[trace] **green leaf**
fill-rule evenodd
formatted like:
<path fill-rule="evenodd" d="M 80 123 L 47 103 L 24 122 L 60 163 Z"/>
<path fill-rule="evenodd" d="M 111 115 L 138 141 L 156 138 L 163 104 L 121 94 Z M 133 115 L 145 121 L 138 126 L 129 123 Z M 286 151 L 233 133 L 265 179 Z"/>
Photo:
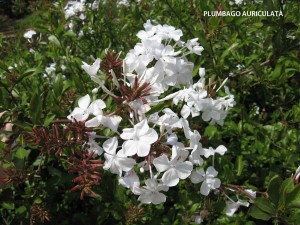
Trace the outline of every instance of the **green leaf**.
<path fill-rule="evenodd" d="M 57 98 L 61 96 L 62 95 L 63 87 L 63 81 L 62 74 L 58 74 L 56 77 L 53 88 L 54 88 L 54 93 Z"/>
<path fill-rule="evenodd" d="M 45 119 L 44 123 L 44 127 L 45 125 L 46 127 L 50 125 L 49 124 L 53 121 L 56 116 L 54 115 L 48 115 Z"/>
<path fill-rule="evenodd" d="M 215 135 L 218 131 L 217 127 L 213 125 L 210 125 L 206 127 L 205 130 L 204 135 L 209 137 L 210 138 L 214 137 Z"/>
<path fill-rule="evenodd" d="M 236 160 L 236 163 L 237 167 L 236 165 L 237 169 L 237 176 L 240 176 L 242 173 L 244 167 L 243 156 L 241 155 L 239 156 L 238 156 Z"/>
<path fill-rule="evenodd" d="M 269 199 L 261 197 L 259 197 L 255 199 L 254 204 L 256 206 L 262 210 L 263 211 L 271 215 L 273 215 L 277 212 L 276 211 Z"/>
<path fill-rule="evenodd" d="M 248 213 L 249 215 L 257 219 L 264 220 L 264 221 L 268 221 L 271 217 L 271 215 L 263 211 L 255 205 L 254 205 L 249 209 Z"/>
<path fill-rule="evenodd" d="M 38 94 L 39 93 L 34 93 L 32 97 L 30 102 L 30 106 L 29 110 L 30 114 L 32 117 L 33 123 L 36 124 L 37 124 L 38 120 L 41 116 L 42 110 L 42 105 L 40 97 Z"/>
<path fill-rule="evenodd" d="M 234 43 L 222 53 L 220 63 L 222 66 L 224 63 L 225 57 L 232 52 L 234 48 L 235 48 L 239 45 L 238 43 Z"/>
<path fill-rule="evenodd" d="M 287 193 L 286 199 L 286 203 L 287 207 L 293 207 L 300 208 L 300 184 L 298 184 L 291 192 Z"/>
<path fill-rule="evenodd" d="M 270 181 L 267 190 L 267 192 L 270 198 L 270 199 L 274 204 L 277 207 L 279 199 L 279 187 L 281 187 L 283 181 L 282 180 L 278 175 L 275 175 Z"/>
<path fill-rule="evenodd" d="M 281 186 L 280 191 L 280 196 L 278 205 L 281 209 L 281 207 L 285 207 L 286 205 L 286 197 L 287 193 L 292 191 L 294 187 L 294 184 L 291 178 L 286 178 L 288 179 L 284 180 Z"/>
<path fill-rule="evenodd" d="M 27 211 L 27 208 L 24 206 L 21 206 L 16 209 L 16 214 L 20 214 L 18 215 L 23 214 Z"/>
<path fill-rule="evenodd" d="M 61 47 L 60 41 L 58 40 L 56 36 L 52 35 L 51 34 L 48 38 L 49 42 L 53 44 L 58 47 Z"/>
<path fill-rule="evenodd" d="M 27 159 L 30 153 L 30 150 L 27 150 L 21 147 L 19 148 L 18 149 L 15 154 L 15 158 L 16 157 L 20 159 Z"/>
<path fill-rule="evenodd" d="M 12 202 L 3 202 L 1 205 L 2 207 L 9 210 L 13 210 L 15 207 L 14 203 Z"/>

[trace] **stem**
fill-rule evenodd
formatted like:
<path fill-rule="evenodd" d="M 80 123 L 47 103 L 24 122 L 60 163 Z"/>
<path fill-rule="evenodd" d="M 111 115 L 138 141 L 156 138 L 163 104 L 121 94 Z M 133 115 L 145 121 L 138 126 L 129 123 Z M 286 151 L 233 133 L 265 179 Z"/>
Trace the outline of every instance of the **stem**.
<path fill-rule="evenodd" d="M 246 70 L 238 74 L 234 74 L 230 76 L 229 77 L 229 78 L 233 78 L 237 76 L 241 76 L 246 75 L 254 71 L 255 69 L 256 68 L 253 68 Z M 261 67 L 263 67 L 269 64 L 270 62 L 270 60 L 267 60 L 260 64 Z"/>

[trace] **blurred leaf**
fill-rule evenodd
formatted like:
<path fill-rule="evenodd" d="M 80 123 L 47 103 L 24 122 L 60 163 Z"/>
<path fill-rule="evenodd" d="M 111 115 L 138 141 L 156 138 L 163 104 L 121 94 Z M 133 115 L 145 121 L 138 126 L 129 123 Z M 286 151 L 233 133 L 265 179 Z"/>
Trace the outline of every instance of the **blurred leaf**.
<path fill-rule="evenodd" d="M 279 187 L 281 187 L 283 181 L 282 180 L 278 175 L 275 175 L 270 181 L 268 187 L 267 192 L 271 200 L 275 205 L 277 207 L 279 199 Z"/>
<path fill-rule="evenodd" d="M 31 117 L 32 117 L 34 125 L 35 124 L 39 123 L 38 122 L 38 120 L 41 116 L 42 110 L 42 104 L 41 99 L 38 93 L 34 93 L 31 99 L 30 104 L 29 112 Z"/>
<path fill-rule="evenodd" d="M 249 215 L 257 219 L 263 220 L 265 221 L 269 221 L 267 220 L 271 219 L 271 215 L 263 211 L 255 205 L 251 206 L 251 207 L 248 212 Z"/>
<path fill-rule="evenodd" d="M 21 147 L 19 148 L 18 148 L 15 154 L 15 158 L 16 157 L 20 159 L 27 159 L 30 153 L 30 150 L 27 150 Z"/>
<path fill-rule="evenodd" d="M 58 47 L 61 47 L 61 43 L 60 42 L 57 38 L 56 36 L 52 35 L 51 34 L 48 38 L 49 42 L 53 44 Z"/>

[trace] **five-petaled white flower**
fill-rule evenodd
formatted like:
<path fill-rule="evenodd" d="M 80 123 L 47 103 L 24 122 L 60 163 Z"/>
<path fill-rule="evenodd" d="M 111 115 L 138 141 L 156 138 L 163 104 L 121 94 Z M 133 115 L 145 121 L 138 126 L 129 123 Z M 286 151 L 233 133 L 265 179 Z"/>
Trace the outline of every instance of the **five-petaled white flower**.
<path fill-rule="evenodd" d="M 128 140 L 123 143 L 122 147 L 125 155 L 128 156 L 132 156 L 136 154 L 141 157 L 144 157 L 148 155 L 150 151 L 151 145 L 153 143 L 158 140 L 158 135 L 156 131 L 152 128 L 149 128 L 148 124 L 146 119 L 145 119 L 135 125 L 134 124 L 134 128 L 127 128 L 123 129 L 123 133 L 119 136 L 124 140 Z"/>
<path fill-rule="evenodd" d="M 122 150 L 119 150 L 116 154 L 116 150 L 118 146 L 118 142 L 116 137 L 114 137 L 107 140 L 103 143 L 103 148 L 105 152 L 104 156 L 106 160 L 103 169 L 107 169 L 106 170 L 110 169 L 111 172 L 120 176 L 122 175 L 122 171 L 126 172 L 131 170 L 136 163 L 134 159 L 128 158 L 124 155 Z"/>
<path fill-rule="evenodd" d="M 220 179 L 216 178 L 214 177 L 216 177 L 218 173 L 214 168 L 215 167 L 210 166 L 209 168 L 208 166 L 206 173 L 205 173 L 204 169 L 197 170 L 192 172 L 192 174 L 190 178 L 193 183 L 198 183 L 202 182 L 201 188 L 200 189 L 200 193 L 206 196 L 209 194 L 210 190 L 212 190 L 220 187 L 221 181 L 220 183 Z"/>
<path fill-rule="evenodd" d="M 162 180 L 164 184 L 170 187 L 175 186 L 179 183 L 179 179 L 185 179 L 190 175 L 193 168 L 193 164 L 192 163 L 188 161 L 183 161 L 187 158 L 188 154 L 188 151 L 179 149 L 177 146 L 173 146 L 172 149 L 172 156 L 170 161 L 167 156 L 163 155 L 153 160 L 153 164 L 154 164 L 157 170 L 157 171 L 162 172 L 167 171 L 162 175 Z"/>
<path fill-rule="evenodd" d="M 106 106 L 105 103 L 101 100 L 97 100 L 91 103 L 91 100 L 89 95 L 87 94 L 79 99 L 78 102 L 78 106 L 80 107 L 76 107 L 68 117 L 67 116 L 68 119 L 73 121 L 75 119 L 78 121 L 85 121 L 89 116 L 91 114 L 96 115 L 94 116 L 102 115 L 102 108 L 103 110 Z"/>
<path fill-rule="evenodd" d="M 225 146 L 221 145 L 219 146 L 215 149 L 214 149 L 211 147 L 207 148 L 209 149 L 205 148 L 203 148 L 199 151 L 201 152 L 200 154 L 205 156 L 207 159 L 209 156 L 213 156 L 217 153 L 221 155 L 224 155 L 227 150 L 227 148 Z"/>
<path fill-rule="evenodd" d="M 153 178 L 151 179 L 147 179 L 145 182 L 146 186 L 143 186 L 143 188 L 137 187 L 134 188 L 134 192 L 136 195 L 140 195 L 138 199 L 140 201 L 143 203 L 148 204 L 152 203 L 155 204 L 160 204 L 166 201 L 166 196 L 163 194 L 159 192 L 162 191 L 168 191 L 168 186 L 161 184 L 160 184 L 156 181 L 157 180 Z"/>

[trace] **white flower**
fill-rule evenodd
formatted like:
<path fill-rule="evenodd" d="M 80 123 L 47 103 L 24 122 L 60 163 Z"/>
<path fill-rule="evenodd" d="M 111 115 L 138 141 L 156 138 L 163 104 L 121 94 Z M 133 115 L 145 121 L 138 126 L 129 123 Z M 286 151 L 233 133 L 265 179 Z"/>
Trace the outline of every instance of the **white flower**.
<path fill-rule="evenodd" d="M 238 200 L 237 202 L 231 201 L 227 201 L 226 204 L 226 215 L 229 216 L 233 216 L 233 214 L 237 211 L 240 206 L 243 206 L 248 207 L 249 205 L 249 203 L 248 202 L 244 202 L 239 199 Z"/>
<path fill-rule="evenodd" d="M 120 121 L 121 123 L 122 118 L 119 116 L 111 116 L 97 115 L 97 116 L 89 120 L 85 123 L 86 127 L 97 127 L 100 125 L 102 125 L 109 128 L 113 131 L 116 132 L 118 128 Z"/>
<path fill-rule="evenodd" d="M 140 183 L 139 178 L 133 169 L 131 170 L 127 172 L 126 172 L 124 176 L 119 178 L 119 184 L 120 184 L 125 187 L 131 189 L 134 193 L 134 188 L 140 186 Z"/>
<path fill-rule="evenodd" d="M 67 117 L 68 119 L 73 121 L 75 118 L 78 121 L 84 121 L 89 117 L 90 111 L 89 107 L 90 103 L 91 100 L 89 95 L 88 94 L 82 97 L 78 100 L 78 106 L 80 107 L 76 107 L 71 114 Z"/>
<path fill-rule="evenodd" d="M 146 119 L 145 119 L 138 123 L 138 124 L 134 125 L 134 128 L 127 128 L 123 129 L 123 133 L 119 136 L 124 140 L 128 140 L 123 143 L 122 147 L 125 155 L 130 156 L 137 154 L 138 156 L 143 157 L 147 156 L 149 153 L 152 142 L 153 143 L 158 140 L 158 135 L 154 129 L 149 127 Z"/>
<path fill-rule="evenodd" d="M 81 65 L 82 69 L 84 69 L 86 73 L 90 76 L 93 81 L 99 84 L 101 82 L 98 76 L 96 76 L 98 71 L 100 67 L 100 63 L 101 61 L 98 57 L 92 65 L 88 65 L 87 63 L 83 62 L 82 61 L 83 65 L 82 66 Z"/>
<path fill-rule="evenodd" d="M 86 121 L 84 120 L 88 119 L 89 115 L 92 114 L 96 116 L 101 115 L 103 114 L 102 109 L 104 109 L 106 107 L 105 103 L 101 100 L 95 100 L 95 101 L 91 103 L 91 100 L 89 95 L 87 94 L 79 99 L 78 102 L 78 106 L 80 107 L 76 107 L 71 114 L 67 117 L 68 119 L 73 121 L 75 119 L 78 121 Z"/>
<path fill-rule="evenodd" d="M 45 68 L 45 70 L 48 75 L 55 71 L 56 69 L 56 63 L 51 63 L 50 66 Z"/>
<path fill-rule="evenodd" d="M 88 143 L 87 143 L 89 146 L 88 151 L 91 152 L 95 152 L 93 153 L 100 156 L 101 154 L 102 156 L 103 151 L 103 147 L 102 149 L 95 140 L 94 138 L 90 137 Z"/>
<path fill-rule="evenodd" d="M 124 155 L 122 150 L 121 150 L 116 153 L 116 150 L 118 146 L 118 142 L 116 137 L 114 137 L 109 139 L 103 143 L 103 147 L 104 151 L 105 151 L 104 156 L 106 160 L 103 169 L 108 170 L 109 168 L 111 172 L 120 176 L 122 175 L 122 171 L 126 172 L 131 170 L 136 163 L 134 159 L 128 158 Z"/>
<path fill-rule="evenodd" d="M 32 30 L 27 30 L 29 31 L 25 32 L 23 36 L 25 37 L 23 38 L 30 39 L 31 39 L 33 35 L 36 35 L 36 31 Z"/>
<path fill-rule="evenodd" d="M 250 189 L 245 189 L 244 192 L 245 192 L 251 196 L 251 198 L 249 198 L 249 202 L 252 203 L 254 203 L 254 199 L 256 198 L 256 191 L 254 191 Z"/>
<path fill-rule="evenodd" d="M 214 168 L 215 167 L 209 166 L 205 174 L 205 172 L 204 169 L 197 170 L 192 172 L 191 178 L 192 183 L 198 183 L 202 182 L 201 188 L 200 189 L 200 193 L 206 196 L 209 194 L 210 190 L 213 190 L 220 187 L 221 182 L 220 181 L 218 178 L 214 178 L 216 177 L 218 173 Z"/>
<path fill-rule="evenodd" d="M 209 156 L 213 156 L 217 153 L 221 155 L 224 155 L 227 150 L 227 148 L 225 146 L 221 145 L 219 146 L 215 149 L 214 149 L 211 147 L 207 148 L 209 149 L 205 148 L 202 148 L 201 151 L 201 155 L 204 155 L 207 159 Z"/>
<path fill-rule="evenodd" d="M 192 163 L 188 161 L 184 161 L 187 157 L 188 153 L 186 150 L 182 150 L 177 147 L 178 146 L 173 146 L 172 149 L 172 156 L 170 161 L 167 156 L 163 155 L 153 160 L 153 164 L 154 164 L 158 172 L 165 172 L 162 177 L 162 180 L 164 184 L 170 187 L 175 186 L 179 183 L 179 179 L 185 179 L 190 175 L 193 168 L 193 164 Z"/>
<path fill-rule="evenodd" d="M 193 134 L 190 137 L 190 147 L 192 150 L 192 151 L 189 157 L 189 161 L 196 165 L 201 165 L 203 164 L 203 160 L 200 155 L 201 155 L 202 145 L 200 142 L 201 137 L 198 131 L 195 130 Z"/>
<path fill-rule="evenodd" d="M 169 188 L 165 185 L 159 184 L 156 180 L 156 179 L 151 178 L 153 179 L 147 179 L 145 182 L 146 186 L 143 186 L 143 188 L 137 187 L 134 188 L 134 193 L 141 196 L 137 199 L 143 203 L 148 204 L 152 203 L 155 204 L 160 204 L 166 201 L 166 196 L 163 194 L 159 192 L 162 191 L 168 191 Z"/>

